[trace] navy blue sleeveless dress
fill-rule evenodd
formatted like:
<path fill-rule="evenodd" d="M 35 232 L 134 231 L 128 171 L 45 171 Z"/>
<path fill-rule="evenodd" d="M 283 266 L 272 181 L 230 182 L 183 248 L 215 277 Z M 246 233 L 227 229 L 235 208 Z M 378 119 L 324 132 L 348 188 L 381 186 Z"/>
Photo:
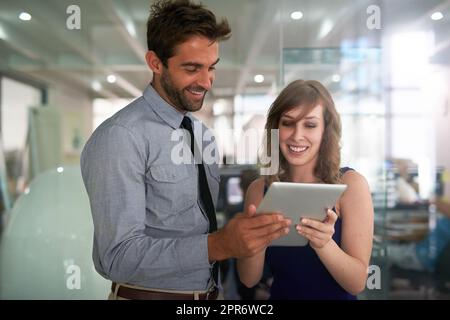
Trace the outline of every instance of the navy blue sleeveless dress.
<path fill-rule="evenodd" d="M 270 291 L 270 300 L 326 300 L 356 300 L 356 297 L 347 292 L 338 284 L 327 270 L 313 249 L 308 245 L 301 247 L 268 247 L 266 251 L 265 260 L 266 266 L 274 278 Z M 335 224 L 335 231 L 333 238 L 340 248 L 341 236 L 342 221 L 339 217 Z M 352 168 L 347 168 L 341 168 L 341 175 Z"/>

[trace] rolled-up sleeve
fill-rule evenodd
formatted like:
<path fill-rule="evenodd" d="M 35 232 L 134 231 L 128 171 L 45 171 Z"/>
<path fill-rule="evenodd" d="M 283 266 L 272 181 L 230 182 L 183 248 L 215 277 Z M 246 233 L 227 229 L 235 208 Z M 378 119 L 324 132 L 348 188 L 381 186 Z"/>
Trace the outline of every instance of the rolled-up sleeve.
<path fill-rule="evenodd" d="M 146 143 L 128 128 L 117 124 L 110 124 L 96 131 L 84 148 L 81 159 L 81 167 L 84 183 L 88 193 L 94 224 L 94 261 L 97 271 L 112 281 L 133 283 L 178 273 L 210 267 L 208 260 L 207 234 L 203 234 L 180 238 L 156 238 L 145 233 L 146 197 L 145 175 L 146 171 Z"/>

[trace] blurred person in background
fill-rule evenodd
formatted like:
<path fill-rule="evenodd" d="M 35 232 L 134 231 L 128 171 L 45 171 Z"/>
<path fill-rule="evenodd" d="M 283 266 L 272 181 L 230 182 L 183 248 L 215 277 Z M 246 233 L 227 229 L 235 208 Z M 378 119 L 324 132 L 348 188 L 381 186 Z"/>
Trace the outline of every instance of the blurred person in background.
<path fill-rule="evenodd" d="M 438 198 L 432 202 L 436 207 L 437 212 L 441 214 L 436 221 L 436 226 L 422 241 L 402 244 L 389 244 L 387 248 L 389 260 L 392 264 L 404 269 L 419 271 L 423 271 L 434 272 L 438 261 L 445 248 L 450 245 L 450 201 L 443 198 Z"/>

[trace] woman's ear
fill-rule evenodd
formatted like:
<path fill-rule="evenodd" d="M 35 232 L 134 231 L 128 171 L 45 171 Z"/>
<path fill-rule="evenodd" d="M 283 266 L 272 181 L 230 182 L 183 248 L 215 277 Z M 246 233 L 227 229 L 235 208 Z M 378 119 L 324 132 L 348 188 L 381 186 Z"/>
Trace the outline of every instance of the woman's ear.
<path fill-rule="evenodd" d="M 152 71 L 154 74 L 158 74 L 159 75 L 162 73 L 163 65 L 161 61 L 154 51 L 150 50 L 146 53 L 146 61 L 148 66 Z"/>

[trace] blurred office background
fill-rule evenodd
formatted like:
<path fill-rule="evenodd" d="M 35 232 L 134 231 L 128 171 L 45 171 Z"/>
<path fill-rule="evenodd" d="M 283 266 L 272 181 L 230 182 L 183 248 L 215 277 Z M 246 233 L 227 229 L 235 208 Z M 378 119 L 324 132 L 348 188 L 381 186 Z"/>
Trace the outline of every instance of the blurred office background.
<path fill-rule="evenodd" d="M 219 16 L 227 17 L 233 30 L 232 39 L 222 43 L 214 86 L 197 116 L 214 130 L 227 161 L 221 168 L 222 180 L 218 211 L 219 222 L 223 223 L 241 209 L 243 193 L 247 180 L 252 180 L 256 161 L 256 153 L 242 155 L 245 129 L 263 129 L 268 108 L 282 88 L 294 79 L 315 79 L 325 84 L 332 93 L 343 122 L 342 165 L 354 167 L 367 178 L 371 188 L 375 209 L 375 236 L 367 290 L 360 295 L 360 299 L 450 299 L 450 222 L 429 201 L 438 196 L 450 201 L 450 0 L 203 0 L 204 4 Z M 98 125 L 140 95 L 153 76 L 143 60 L 146 50 L 146 24 L 151 0 L 0 0 L 0 203 L 1 225 L 0 252 L 0 298 L 39 299 L 105 299 L 110 283 L 97 275 L 92 265 L 91 254 L 93 228 L 87 198 L 79 171 L 79 156 L 85 142 Z M 408 270 L 395 265 L 397 256 L 388 249 L 391 245 L 420 243 L 428 238 L 424 251 L 436 261 L 435 268 L 427 271 Z M 235 277 L 232 260 L 223 263 L 225 298 L 266 298 L 270 279 L 253 290 L 243 290 Z"/>

